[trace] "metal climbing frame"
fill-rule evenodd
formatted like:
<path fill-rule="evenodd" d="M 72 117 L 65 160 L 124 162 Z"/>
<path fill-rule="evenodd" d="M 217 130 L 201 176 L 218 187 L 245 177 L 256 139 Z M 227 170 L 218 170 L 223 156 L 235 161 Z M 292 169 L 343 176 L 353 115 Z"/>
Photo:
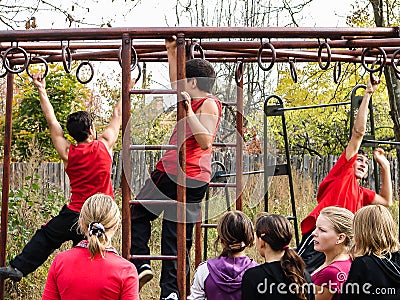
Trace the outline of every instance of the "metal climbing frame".
<path fill-rule="evenodd" d="M 330 63 L 335 63 L 334 82 L 340 77 L 340 63 L 344 62 L 361 63 L 366 69 L 368 64 L 376 65 L 370 68 L 370 72 L 380 71 L 384 66 L 393 68 L 395 75 L 399 77 L 399 28 L 325 28 L 247 27 L 145 27 L 133 28 L 90 28 L 35 30 L 12 30 L 0 31 L 0 50 L 3 66 L 0 77 L 7 77 L 7 85 L 5 119 L 3 167 L 0 255 L 0 264 L 5 265 L 7 232 L 8 214 L 8 204 L 10 177 L 13 87 L 14 75 L 29 69 L 29 64 L 62 62 L 66 73 L 71 72 L 72 61 L 80 61 L 90 66 L 90 61 L 119 61 L 122 67 L 123 127 L 123 136 L 129 136 L 130 94 L 129 86 L 132 69 L 138 62 L 165 62 L 167 58 L 163 39 L 176 35 L 180 42 L 198 40 L 207 60 L 211 62 L 228 62 L 257 63 L 262 70 L 270 71 L 275 63 L 289 63 L 292 80 L 297 82 L 296 64 L 304 62 L 317 62 L 323 70 L 328 69 Z M 122 255 L 129 260 L 130 236 L 130 210 L 131 192 L 129 187 L 130 173 L 130 150 L 129 139 L 123 139 L 123 154 L 124 166 L 122 176 L 122 193 L 123 197 L 122 212 Z M 179 291 L 182 299 L 186 297 L 186 283 L 183 276 L 185 267 L 183 247 L 179 246 L 177 255 Z M 183 49 L 179 46 L 178 78 L 184 78 Z M 241 177 L 242 164 L 240 153 L 244 150 L 239 144 L 237 151 L 236 171 Z M 179 201 L 185 202 L 183 182 L 185 174 L 179 174 Z M 236 198 L 240 200 L 242 185 L 241 178 L 236 177 Z M 242 128 L 242 107 L 238 107 L 237 127 Z M 178 227 L 180 245 L 184 245 L 185 241 L 181 234 L 184 230 L 184 224 Z M 182 157 L 181 164 L 185 167 L 184 147 L 180 151 Z M 4 299 L 4 282 L 1 281 L 1 298 Z M 178 120 L 183 110 L 178 106 Z M 242 209 L 240 201 L 236 208 Z M 242 78 L 239 86 L 243 87 Z M 183 88 L 178 85 L 178 91 Z"/>

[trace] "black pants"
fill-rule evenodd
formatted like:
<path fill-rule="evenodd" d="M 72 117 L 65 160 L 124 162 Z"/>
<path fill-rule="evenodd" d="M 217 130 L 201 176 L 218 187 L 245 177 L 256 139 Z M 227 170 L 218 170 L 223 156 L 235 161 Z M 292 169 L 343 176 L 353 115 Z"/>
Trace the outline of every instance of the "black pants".
<path fill-rule="evenodd" d="M 320 266 L 324 263 L 325 259 L 325 255 L 323 252 L 319 252 L 314 249 L 314 243 L 313 241 L 312 230 L 304 235 L 303 236 L 300 244 L 297 251 L 304 261 L 306 265 L 306 270 L 311 274 Z"/>
<path fill-rule="evenodd" d="M 79 216 L 79 213 L 71 210 L 64 205 L 59 214 L 53 218 L 39 229 L 36 232 L 29 242 L 25 246 L 20 254 L 18 255 L 10 262 L 11 266 L 16 268 L 22 272 L 24 276 L 25 276 L 34 271 L 46 261 L 53 251 L 59 248 L 64 242 L 72 240 L 74 246 L 86 237 L 77 233 L 77 224 Z"/>
<path fill-rule="evenodd" d="M 151 233 L 151 222 L 159 216 L 162 211 L 164 211 L 162 224 L 161 247 L 161 255 L 177 255 L 177 236 L 176 232 L 177 226 L 176 209 L 176 205 L 133 205 L 131 211 L 131 255 L 149 255 L 150 251 L 148 244 Z M 208 183 L 192 180 L 187 180 L 186 195 L 186 249 L 187 263 L 186 268 L 189 272 L 189 259 L 188 254 L 192 244 L 192 237 L 194 225 L 198 218 L 201 206 L 201 202 L 208 187 Z M 151 199 L 162 200 L 177 200 L 177 186 L 175 177 L 156 170 L 151 175 L 137 196 L 137 200 L 147 200 Z M 178 293 L 177 280 L 176 275 L 177 269 L 177 265 L 176 261 L 163 260 L 160 282 L 161 292 L 161 297 L 166 297 L 172 292 Z M 150 264 L 149 260 L 135 260 L 134 263 L 138 270 L 144 264 Z"/>

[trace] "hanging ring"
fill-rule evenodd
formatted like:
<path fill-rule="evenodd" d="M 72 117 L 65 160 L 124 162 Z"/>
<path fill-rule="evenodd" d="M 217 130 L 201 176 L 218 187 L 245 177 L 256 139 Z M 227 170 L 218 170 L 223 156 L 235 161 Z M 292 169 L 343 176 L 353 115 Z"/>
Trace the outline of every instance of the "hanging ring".
<path fill-rule="evenodd" d="M 1 59 L 1 68 L 4 68 L 4 72 L 2 73 L 0 73 L 0 78 L 2 78 L 6 76 L 7 74 L 7 70 L 4 65 L 4 63 L 5 65 L 4 60 L 8 58 L 6 58 L 2 55 L 0 53 Z"/>
<path fill-rule="evenodd" d="M 342 71 L 341 67 L 341 63 L 340 61 L 336 61 L 334 66 L 333 73 L 333 78 L 336 85 L 339 81 L 341 76 L 341 71 Z"/>
<path fill-rule="evenodd" d="M 297 73 L 295 66 L 295 59 L 291 60 L 289 60 L 289 67 L 291 76 L 294 83 L 297 83 L 298 80 Z"/>
<path fill-rule="evenodd" d="M 276 52 L 274 47 L 271 43 L 267 42 L 262 44 L 258 51 L 257 59 L 259 67 L 264 71 L 268 71 L 271 70 L 276 60 Z M 268 49 L 267 48 L 271 50 L 271 60 L 270 64 L 266 67 L 263 66 L 262 61 L 262 53 L 264 49 Z"/>
<path fill-rule="evenodd" d="M 331 61 L 331 50 L 329 44 L 326 42 L 319 44 L 318 55 L 318 63 L 321 69 L 324 70 L 328 69 L 329 66 Z M 327 55 L 327 59 L 325 65 L 322 62 L 322 52 L 325 47 L 326 49 Z"/>
<path fill-rule="evenodd" d="M 71 72 L 72 62 L 72 58 L 71 51 L 69 47 L 70 46 L 62 45 L 62 61 L 64 68 L 64 69 L 66 73 L 70 73 Z"/>
<path fill-rule="evenodd" d="M 201 45 L 196 41 L 194 41 L 190 46 L 190 58 L 193 59 L 195 58 L 194 52 L 197 51 L 199 52 L 201 59 L 205 60 L 205 56 L 204 51 Z"/>
<path fill-rule="evenodd" d="M 137 53 L 134 47 L 132 45 L 131 52 L 131 61 L 130 68 L 131 72 L 136 66 L 138 62 L 138 58 Z M 121 67 L 122 67 L 122 45 L 119 49 L 118 60 Z"/>
<path fill-rule="evenodd" d="M 22 48 L 18 46 L 13 46 L 15 47 L 11 47 L 6 50 L 3 57 L 3 65 L 6 70 L 11 73 L 15 74 L 23 72 L 27 67 L 29 62 L 28 56 L 26 51 Z M 16 69 L 12 68 L 9 60 L 7 56 L 12 52 L 21 52 L 24 57 L 24 63 L 22 67 L 18 69 Z"/>
<path fill-rule="evenodd" d="M 361 62 L 364 68 L 368 71 L 372 73 L 377 72 L 382 70 L 386 62 L 386 58 L 387 58 L 386 54 L 383 48 L 379 47 L 375 47 L 377 48 L 365 48 L 362 53 L 361 58 Z M 381 58 L 377 58 L 377 60 L 373 63 L 371 68 L 368 67 L 366 62 L 365 60 L 366 56 L 372 49 L 376 49 L 378 50 L 380 55 L 381 55 Z M 381 63 L 375 69 L 374 67 L 378 61 L 379 62 Z"/>
<path fill-rule="evenodd" d="M 43 63 L 45 67 L 45 70 L 41 77 L 44 78 L 48 75 L 48 71 L 49 69 L 47 61 L 42 57 L 38 56 L 28 59 L 30 60 L 29 61 L 28 65 L 26 69 L 26 73 L 27 73 L 29 77 L 33 78 L 33 77 L 29 70 L 29 66 L 36 60 L 40 62 L 38 63 Z"/>
<path fill-rule="evenodd" d="M 235 81 L 237 85 L 239 85 L 243 78 L 243 65 L 244 65 L 243 61 L 238 61 L 236 65 L 235 77 Z"/>
<path fill-rule="evenodd" d="M 88 83 L 93 79 L 94 73 L 94 69 L 92 64 L 88 61 L 82 61 L 77 68 L 76 73 L 76 77 L 79 82 L 83 84 L 87 84 Z M 89 66 L 90 71 L 90 75 L 88 79 L 85 80 L 80 77 L 80 71 L 83 66 Z"/>
<path fill-rule="evenodd" d="M 393 68 L 394 73 L 396 77 L 396 78 L 400 79 L 400 68 L 399 70 L 397 66 L 400 64 L 400 59 L 397 59 L 397 63 L 395 60 L 397 55 L 400 54 L 400 49 L 397 49 L 392 55 L 391 60 L 391 64 Z"/>

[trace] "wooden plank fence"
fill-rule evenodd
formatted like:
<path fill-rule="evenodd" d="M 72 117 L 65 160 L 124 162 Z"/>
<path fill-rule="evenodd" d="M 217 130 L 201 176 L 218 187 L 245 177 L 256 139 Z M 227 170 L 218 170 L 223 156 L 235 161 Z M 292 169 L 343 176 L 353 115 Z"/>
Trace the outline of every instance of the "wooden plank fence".
<path fill-rule="evenodd" d="M 65 173 L 63 163 L 43 162 L 35 166 L 31 166 L 26 163 L 11 163 L 11 189 L 14 190 L 22 189 L 28 178 L 34 176 L 40 178 L 42 188 L 49 190 L 56 188 L 63 192 L 65 197 L 69 198 L 69 181 L 68 177 Z M 315 157 L 306 156 L 302 157 L 293 156 L 291 160 L 293 171 L 305 179 L 310 179 L 316 188 L 327 174 L 337 160 L 337 156 Z M 137 194 L 152 170 L 153 170 L 161 154 L 155 151 L 132 151 L 131 156 L 131 188 L 133 194 Z M 224 165 L 228 174 L 236 174 L 235 153 L 227 151 L 228 152 L 215 152 L 213 155 L 213 161 L 219 161 Z M 250 155 L 245 153 L 243 159 L 244 172 L 259 170 L 263 170 L 263 157 L 260 155 Z M 115 152 L 114 155 L 112 169 L 112 181 L 114 188 L 120 188 L 121 176 L 123 166 L 120 152 Z M 393 190 L 396 197 L 400 192 L 398 163 L 396 159 L 390 160 L 392 173 Z M 375 184 L 373 172 L 373 165 L 370 161 L 369 176 L 362 184 L 375 190 Z M 281 161 L 272 157 L 267 159 L 275 164 L 281 163 Z M 2 176 L 2 164 L 0 164 L 0 176 Z M 230 180 L 235 180 L 233 175 Z M 220 167 L 217 171 L 221 171 Z"/>

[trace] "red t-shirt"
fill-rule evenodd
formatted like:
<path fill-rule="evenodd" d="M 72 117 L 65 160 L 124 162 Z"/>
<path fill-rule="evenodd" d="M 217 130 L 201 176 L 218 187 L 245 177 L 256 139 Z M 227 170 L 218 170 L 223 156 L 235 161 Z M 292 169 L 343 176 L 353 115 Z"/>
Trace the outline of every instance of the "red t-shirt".
<path fill-rule="evenodd" d="M 87 144 L 71 145 L 68 154 L 68 162 L 66 170 L 65 170 L 70 180 L 71 194 L 70 203 L 68 204 L 68 208 L 74 211 L 80 212 L 82 206 L 86 199 L 97 193 L 101 193 L 109 195 L 114 198 L 111 180 L 111 176 L 112 158 L 104 143 L 97 140 L 95 140 Z"/>
<path fill-rule="evenodd" d="M 364 206 L 371 204 L 376 194 L 375 191 L 370 190 L 359 185 L 359 183 L 355 175 L 353 166 L 355 161 L 357 158 L 357 153 L 347 162 L 345 150 L 336 163 L 319 186 L 317 197 L 318 204 L 314 209 L 301 223 L 301 229 L 303 235 L 309 232 L 315 228 L 316 220 L 321 210 L 328 206 L 337 206 L 345 208 L 354 213 L 359 209 Z"/>
<path fill-rule="evenodd" d="M 186 173 L 187 177 L 196 180 L 209 183 L 211 175 L 211 147 L 205 150 L 202 150 L 196 140 L 189 125 L 187 123 L 186 128 Z M 160 171 L 175 175 L 177 174 L 177 150 L 167 150 L 155 167 Z M 192 100 L 191 105 L 193 112 L 197 111 L 204 101 L 211 98 L 214 99 L 218 107 L 219 114 L 218 117 L 218 122 L 213 137 L 214 140 L 222 114 L 222 105 L 218 98 L 211 96 L 196 100 Z M 169 144 L 173 145 L 177 145 L 177 128 L 175 125 Z"/>
<path fill-rule="evenodd" d="M 98 300 L 102 299 L 106 300 L 139 300 L 138 290 L 139 288 L 137 271 L 134 265 L 112 251 L 106 251 L 104 259 L 99 255 L 91 259 L 89 249 L 82 247 L 74 247 L 74 248 L 58 254 L 53 261 L 49 270 L 47 279 L 42 298 L 42 300 L 85 300 L 94 299 Z"/>

